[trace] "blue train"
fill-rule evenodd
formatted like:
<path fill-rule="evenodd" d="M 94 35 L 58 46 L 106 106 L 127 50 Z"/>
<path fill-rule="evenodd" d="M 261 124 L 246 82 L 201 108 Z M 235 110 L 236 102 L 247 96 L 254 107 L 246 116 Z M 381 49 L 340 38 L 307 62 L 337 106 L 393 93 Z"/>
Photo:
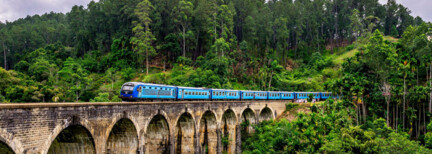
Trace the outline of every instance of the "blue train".
<path fill-rule="evenodd" d="M 284 100 L 307 99 L 310 93 L 312 93 L 315 99 L 320 100 L 324 100 L 330 98 L 338 98 L 338 95 L 334 95 L 330 92 L 293 92 L 273 91 L 249 91 L 237 90 L 217 89 L 201 88 L 185 87 L 154 84 L 138 82 L 128 82 L 124 83 L 121 89 L 119 98 L 120 98 L 124 101 L 156 100 L 158 99 L 163 100 Z"/>

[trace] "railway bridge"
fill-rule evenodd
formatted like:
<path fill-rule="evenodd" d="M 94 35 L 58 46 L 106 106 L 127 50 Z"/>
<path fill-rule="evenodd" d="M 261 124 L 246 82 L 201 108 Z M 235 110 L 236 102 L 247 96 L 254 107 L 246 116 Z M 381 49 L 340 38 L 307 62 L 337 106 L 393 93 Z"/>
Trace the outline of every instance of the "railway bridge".
<path fill-rule="evenodd" d="M 261 100 L 263 101 L 220 101 L 142 102 L 112 103 L 30 103 L 20 104 L 16 103 L 0 104 L 0 151 L 20 154 L 35 153 L 45 154 L 50 153 L 94 153 L 98 154 L 123 153 L 144 153 L 148 154 L 159 153 L 241 153 L 241 123 L 247 120 L 251 123 L 257 123 L 263 120 L 273 119 L 284 112 L 286 101 Z M 242 129 L 246 131 L 254 131 L 250 126 Z"/>

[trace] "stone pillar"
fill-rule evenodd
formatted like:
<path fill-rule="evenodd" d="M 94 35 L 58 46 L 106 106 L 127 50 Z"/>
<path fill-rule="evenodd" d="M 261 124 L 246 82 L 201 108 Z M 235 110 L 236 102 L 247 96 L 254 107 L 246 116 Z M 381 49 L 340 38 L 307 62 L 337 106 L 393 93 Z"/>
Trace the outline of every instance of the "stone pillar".
<path fill-rule="evenodd" d="M 217 127 L 216 131 L 217 135 L 217 153 L 220 154 L 222 153 L 222 148 L 221 139 L 221 135 L 222 135 L 220 127 Z"/>
<path fill-rule="evenodd" d="M 234 153 L 240 154 L 242 153 L 241 144 L 242 144 L 241 141 L 241 127 L 240 125 L 236 125 L 236 152 Z"/>

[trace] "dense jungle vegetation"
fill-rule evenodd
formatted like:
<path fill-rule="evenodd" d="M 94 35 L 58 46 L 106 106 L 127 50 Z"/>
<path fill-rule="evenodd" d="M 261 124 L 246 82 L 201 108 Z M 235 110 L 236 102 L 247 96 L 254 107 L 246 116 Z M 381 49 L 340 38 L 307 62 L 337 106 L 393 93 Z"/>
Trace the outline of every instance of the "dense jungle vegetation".
<path fill-rule="evenodd" d="M 431 152 L 423 147 L 432 148 L 432 124 L 429 125 L 432 109 L 431 79 L 432 75 L 432 25 L 410 15 L 410 10 L 392 0 L 383 5 L 376 0 L 181 0 L 101 0 L 97 2 L 91 2 L 86 6 L 75 6 L 66 14 L 54 12 L 31 16 L 11 22 L 0 23 L 0 58 L 0 102 L 101 102 L 120 101 L 117 97 L 122 83 L 129 81 L 137 81 L 184 86 L 217 88 L 286 91 L 330 91 L 343 95 L 340 101 L 330 101 L 313 107 L 312 114 L 298 114 L 298 119 L 292 122 L 283 121 L 268 121 L 255 126 L 257 132 L 244 139 L 244 153 L 318 152 L 329 153 L 349 152 L 358 153 Z"/>

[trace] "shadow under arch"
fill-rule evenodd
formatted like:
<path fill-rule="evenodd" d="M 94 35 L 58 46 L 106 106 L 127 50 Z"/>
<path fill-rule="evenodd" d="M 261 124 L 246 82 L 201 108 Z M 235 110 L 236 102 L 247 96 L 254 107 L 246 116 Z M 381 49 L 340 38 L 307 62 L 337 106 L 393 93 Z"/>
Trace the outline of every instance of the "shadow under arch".
<path fill-rule="evenodd" d="M 175 126 L 174 137 L 175 135 L 175 143 L 174 150 L 176 154 L 183 153 L 187 154 L 191 153 L 195 153 L 194 149 L 195 141 L 194 142 L 195 136 L 195 120 L 192 114 L 188 112 L 183 112 L 179 117 Z"/>
<path fill-rule="evenodd" d="M 247 134 L 255 132 L 252 126 L 252 124 L 256 124 L 257 120 L 256 119 L 256 115 L 254 111 L 250 108 L 245 108 L 241 114 L 241 117 L 239 119 L 241 128 L 243 132 Z"/>
<path fill-rule="evenodd" d="M 222 149 L 221 149 L 223 153 L 235 153 L 236 141 L 236 132 L 237 118 L 235 113 L 232 109 L 229 109 L 225 110 L 222 116 L 221 123 L 220 128 L 221 126 L 221 143 Z"/>
<path fill-rule="evenodd" d="M 266 106 L 267 107 L 264 107 L 261 111 L 259 115 L 259 121 L 270 120 L 274 119 L 273 112 L 270 108 Z"/>
<path fill-rule="evenodd" d="M 92 154 L 96 153 L 94 140 L 91 134 L 86 127 L 83 126 L 78 124 L 71 124 L 60 132 L 52 142 L 48 150 L 48 154 L 54 154 L 61 153 L 70 154 L 81 153 Z"/>
<path fill-rule="evenodd" d="M 201 117 L 198 128 L 199 129 L 200 153 L 217 153 L 217 144 L 218 140 L 217 127 L 218 127 L 216 114 L 213 112 L 207 109 Z"/>
<path fill-rule="evenodd" d="M 13 149 L 6 143 L 2 141 L 0 141 L 0 153 L 5 154 L 13 154 L 15 153 Z"/>
<path fill-rule="evenodd" d="M 137 153 L 138 147 L 138 136 L 137 129 L 132 121 L 128 118 L 120 118 L 110 130 L 109 136 L 106 142 L 106 152 L 107 154 L 114 153 Z"/>
<path fill-rule="evenodd" d="M 13 153 L 24 153 L 24 149 L 21 142 L 16 138 L 15 138 L 13 134 L 9 132 L 5 129 L 0 129 L 0 142 L 1 142 L 5 145 L 2 145 L 3 149 L 7 151 L 8 147 L 12 152 Z M 1 150 L 0 152 L 2 152 Z"/>
<path fill-rule="evenodd" d="M 170 151 L 170 127 L 168 121 L 164 115 L 160 114 L 155 114 L 150 121 L 147 126 L 145 135 L 146 147 L 146 153 L 152 154 L 153 153 L 159 153 L 168 154 Z"/>

